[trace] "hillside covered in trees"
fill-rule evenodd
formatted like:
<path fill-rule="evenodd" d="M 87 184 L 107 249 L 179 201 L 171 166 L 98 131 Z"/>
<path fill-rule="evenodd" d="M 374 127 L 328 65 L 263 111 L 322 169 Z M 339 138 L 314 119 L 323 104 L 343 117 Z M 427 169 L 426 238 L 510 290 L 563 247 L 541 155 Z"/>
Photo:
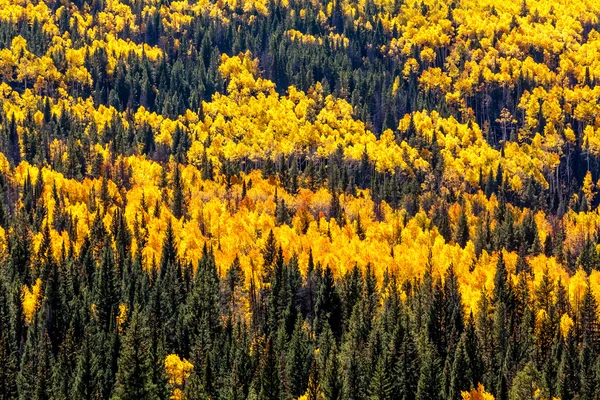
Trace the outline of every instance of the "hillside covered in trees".
<path fill-rule="evenodd" d="M 595 400 L 600 396 L 600 84 L 600 2 L 589 0 L 215 0 L 0 0 L 0 400 L 92 399 L 331 400 Z"/>

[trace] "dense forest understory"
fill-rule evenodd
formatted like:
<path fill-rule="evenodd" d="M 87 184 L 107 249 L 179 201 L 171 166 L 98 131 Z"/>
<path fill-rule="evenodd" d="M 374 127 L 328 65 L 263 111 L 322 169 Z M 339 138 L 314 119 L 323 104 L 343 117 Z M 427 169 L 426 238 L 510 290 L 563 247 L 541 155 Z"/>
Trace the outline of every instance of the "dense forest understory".
<path fill-rule="evenodd" d="M 600 2 L 589 0 L 333 0 L 329 2 L 313 0 L 0 0 L 0 400 L 67 399 L 453 400 L 600 399 L 600 98 Z"/>

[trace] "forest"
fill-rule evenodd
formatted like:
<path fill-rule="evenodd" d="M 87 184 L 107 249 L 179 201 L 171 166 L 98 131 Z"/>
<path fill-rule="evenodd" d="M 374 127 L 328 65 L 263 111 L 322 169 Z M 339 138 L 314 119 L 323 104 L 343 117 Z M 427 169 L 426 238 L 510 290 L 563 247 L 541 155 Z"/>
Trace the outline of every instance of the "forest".
<path fill-rule="evenodd" d="M 600 2 L 591 0 L 157 0 L 0 0 L 0 400 L 243 400 L 600 400 L 600 84 Z"/>

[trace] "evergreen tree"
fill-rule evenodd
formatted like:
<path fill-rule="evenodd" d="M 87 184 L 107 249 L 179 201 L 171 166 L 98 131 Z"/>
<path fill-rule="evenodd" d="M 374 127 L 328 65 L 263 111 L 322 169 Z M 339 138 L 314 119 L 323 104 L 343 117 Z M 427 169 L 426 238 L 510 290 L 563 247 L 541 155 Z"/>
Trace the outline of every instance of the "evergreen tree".
<path fill-rule="evenodd" d="M 465 208 L 463 207 L 455 228 L 454 234 L 453 238 L 455 243 L 456 243 L 462 247 L 464 247 L 469 239 L 469 230 L 466 212 Z"/>
<path fill-rule="evenodd" d="M 329 326 L 326 326 L 320 337 L 319 356 L 319 362 L 322 378 L 320 379 L 323 392 L 324 395 L 327 400 L 338 400 L 342 398 L 343 384 L 341 378 L 341 372 L 337 347 L 337 345 Z"/>
<path fill-rule="evenodd" d="M 95 288 L 95 308 L 99 323 L 102 329 L 107 331 L 114 328 L 115 319 L 119 300 L 119 295 L 117 285 L 116 269 L 114 263 L 114 259 L 112 246 L 107 242 L 103 252 L 102 261 L 99 266 L 99 271 L 97 271 L 97 276 Z"/>
<path fill-rule="evenodd" d="M 448 398 L 451 399 L 461 399 L 461 392 L 466 391 L 475 386 L 477 384 L 474 380 L 474 373 L 471 368 L 472 364 L 470 355 L 468 354 L 467 345 L 467 335 L 462 335 L 454 355 L 454 360 L 452 366 L 450 382 L 450 388 Z"/>
<path fill-rule="evenodd" d="M 287 363 L 286 368 L 287 375 L 290 382 L 290 393 L 295 399 L 304 393 L 309 383 L 309 366 L 311 362 L 310 357 L 310 351 L 303 330 L 303 320 L 299 314 L 288 347 L 285 358 Z"/>
<path fill-rule="evenodd" d="M 326 324 L 328 324 L 336 338 L 341 338 L 341 316 L 342 306 L 332 272 L 330 268 L 326 266 L 320 285 L 318 292 L 315 306 L 315 310 L 317 322 L 317 332 L 320 332 Z"/>
<path fill-rule="evenodd" d="M 272 278 L 273 268 L 274 263 L 277 256 L 277 249 L 278 247 L 273 231 L 271 230 L 268 235 L 264 250 L 263 251 L 263 261 L 264 259 L 263 268 L 263 282 L 270 282 Z"/>
<path fill-rule="evenodd" d="M 86 334 L 82 340 L 81 347 L 78 352 L 73 384 L 70 394 L 72 399 L 79 400 L 89 400 L 93 399 L 95 391 L 95 384 L 94 380 L 96 375 L 94 359 L 94 356 L 92 352 L 89 334 Z"/>
<path fill-rule="evenodd" d="M 194 279 L 191 290 L 187 297 L 187 302 L 185 307 L 184 322 L 192 347 L 199 346 L 197 350 L 204 354 L 213 345 L 217 334 L 221 331 L 219 297 L 220 285 L 213 254 L 209 252 L 205 244 L 202 258 L 199 262 Z"/>
<path fill-rule="evenodd" d="M 591 347 L 584 341 L 581 346 L 579 357 L 579 363 L 580 369 L 579 373 L 580 381 L 580 397 L 582 400 L 593 399 L 597 396 L 599 385 L 598 378 L 594 370 L 595 365 L 597 361 L 597 357 L 593 353 Z"/>
<path fill-rule="evenodd" d="M 566 339 L 565 348 L 560 363 L 558 372 L 557 393 L 561 399 L 568 400 L 575 399 L 579 391 L 579 387 L 580 383 L 577 374 L 579 368 L 578 361 L 578 357 L 576 349 L 576 343 L 573 334 L 570 334 Z"/>
<path fill-rule="evenodd" d="M 390 373 L 389 375 L 388 364 L 384 357 L 380 357 L 376 365 L 375 371 L 371 380 L 368 398 L 372 400 L 383 400 L 392 399 L 393 390 L 392 377 Z"/>
<path fill-rule="evenodd" d="M 13 317 L 10 306 L 11 302 L 9 294 L 10 289 L 5 283 L 0 273 L 0 400 L 7 400 L 17 398 L 17 389 L 16 385 L 18 368 L 17 347 L 14 328 L 12 323 Z"/>
<path fill-rule="evenodd" d="M 440 360 L 437 354 L 434 346 L 430 343 L 425 343 L 423 357 L 420 370 L 420 374 L 415 399 L 420 400 L 430 399 L 431 400 L 442 399 L 442 396 L 439 377 L 441 375 Z"/>
<path fill-rule="evenodd" d="M 280 385 L 278 364 L 271 336 L 269 337 L 264 348 L 261 363 L 259 382 L 259 390 L 258 399 L 263 400 L 280 400 Z"/>
<path fill-rule="evenodd" d="M 518 372 L 513 381 L 509 394 L 509 400 L 518 400 L 528 398 L 534 398 L 540 395 L 538 392 L 540 390 L 539 385 L 541 381 L 541 377 L 535 366 L 531 361 L 524 366 L 522 370 Z"/>
<path fill-rule="evenodd" d="M 113 399 L 127 400 L 128 399 L 157 399 L 156 393 L 157 387 L 152 381 L 151 372 L 152 368 L 149 356 L 148 328 L 144 326 L 141 313 L 139 309 L 134 309 L 126 334 L 123 340 L 123 345 L 121 353 L 118 360 L 118 369 L 116 377 L 116 384 Z"/>

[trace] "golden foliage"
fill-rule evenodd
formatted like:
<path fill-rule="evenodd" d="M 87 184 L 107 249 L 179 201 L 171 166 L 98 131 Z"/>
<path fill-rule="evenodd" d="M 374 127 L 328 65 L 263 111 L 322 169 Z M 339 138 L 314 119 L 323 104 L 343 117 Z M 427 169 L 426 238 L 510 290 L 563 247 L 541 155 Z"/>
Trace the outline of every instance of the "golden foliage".
<path fill-rule="evenodd" d="M 494 400 L 494 396 L 490 393 L 486 392 L 484 387 L 482 384 L 478 384 L 478 385 L 477 389 L 472 389 L 468 392 L 462 392 L 461 395 L 463 400 Z"/>
<path fill-rule="evenodd" d="M 26 285 L 23 286 L 21 294 L 23 310 L 24 317 L 27 324 L 32 324 L 35 314 L 39 308 L 41 304 L 42 296 L 42 281 L 38 278 L 33 286 L 30 288 Z"/>
<path fill-rule="evenodd" d="M 183 393 L 181 389 L 184 385 L 185 381 L 190 375 L 194 367 L 190 362 L 185 359 L 182 359 L 175 354 L 168 354 L 165 360 L 165 370 L 168 377 L 169 383 L 173 388 L 173 393 L 170 399 L 179 400 L 183 399 Z"/>

